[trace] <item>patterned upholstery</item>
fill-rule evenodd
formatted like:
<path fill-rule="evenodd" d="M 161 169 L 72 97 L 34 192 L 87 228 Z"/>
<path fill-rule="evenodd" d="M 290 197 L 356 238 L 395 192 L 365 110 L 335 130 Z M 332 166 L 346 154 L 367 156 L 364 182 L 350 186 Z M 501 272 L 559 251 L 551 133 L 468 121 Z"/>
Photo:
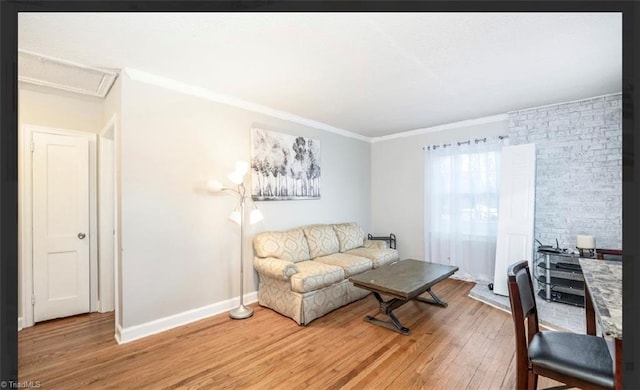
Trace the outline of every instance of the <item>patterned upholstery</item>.
<path fill-rule="evenodd" d="M 312 225 L 281 232 L 265 232 L 257 234 L 254 238 L 254 267 L 259 276 L 258 295 L 260 305 L 274 310 L 293 319 L 298 324 L 305 325 L 337 308 L 364 297 L 371 292 L 354 286 L 348 279 L 351 276 L 399 259 L 396 250 L 386 248 L 386 242 L 364 240 L 364 231 L 355 223 L 335 225 Z M 359 246 L 350 248 L 358 242 Z"/>
<path fill-rule="evenodd" d="M 331 225 L 310 225 L 302 228 L 302 229 L 307 240 L 311 258 L 315 258 L 320 256 L 324 256 L 339 252 L 339 246 L 338 239 L 334 230 Z"/>
<path fill-rule="evenodd" d="M 305 325 L 329 312 L 356 300 L 361 299 L 368 295 L 369 291 L 354 286 L 347 280 L 307 293 L 302 294 L 291 290 L 288 282 L 267 278 L 261 278 L 259 284 L 259 305 L 270 308 L 281 314 L 291 318 L 299 325 Z"/>
<path fill-rule="evenodd" d="M 362 247 L 354 249 L 344 252 L 347 254 L 369 258 L 373 263 L 373 268 L 377 268 L 383 265 L 391 263 L 395 261 L 399 260 L 398 252 L 394 249 L 384 249 L 368 248 Z"/>
<path fill-rule="evenodd" d="M 345 275 L 343 269 L 340 267 L 310 260 L 308 261 L 300 262 L 296 264 L 299 272 L 291 276 L 291 287 L 293 291 L 303 293 L 313 291 L 328 286 L 343 280 Z"/>
<path fill-rule="evenodd" d="M 288 231 L 276 232 L 263 232 L 256 235 L 253 240 L 254 250 L 257 257 L 272 257 L 295 262 L 310 260 L 309 248 L 302 229 L 293 229 Z"/>
<path fill-rule="evenodd" d="M 289 281 L 292 275 L 298 273 L 298 268 L 292 262 L 271 257 L 264 258 L 254 257 L 254 267 L 257 272 L 266 276 L 276 279 Z"/>
<path fill-rule="evenodd" d="M 333 225 L 333 228 L 336 233 L 339 243 L 339 251 L 342 252 L 363 246 L 365 234 L 361 227 L 356 223 L 346 223 L 340 224 Z"/>
<path fill-rule="evenodd" d="M 341 253 L 337 253 L 326 256 L 318 257 L 312 261 L 320 262 L 326 264 L 338 266 L 344 270 L 346 278 L 363 272 L 372 268 L 372 261 L 365 257 L 354 256 Z"/>
<path fill-rule="evenodd" d="M 366 239 L 368 240 L 364 240 L 364 247 L 367 248 L 371 248 L 384 249 L 388 247 L 386 241 L 380 240 L 370 240 Z"/>

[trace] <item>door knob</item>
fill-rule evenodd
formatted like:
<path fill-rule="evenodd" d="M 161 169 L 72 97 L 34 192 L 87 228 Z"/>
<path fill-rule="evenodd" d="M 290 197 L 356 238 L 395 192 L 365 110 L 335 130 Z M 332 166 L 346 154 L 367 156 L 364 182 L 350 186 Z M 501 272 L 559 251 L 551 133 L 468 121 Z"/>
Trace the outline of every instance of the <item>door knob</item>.
<path fill-rule="evenodd" d="M 84 239 L 86 237 L 85 233 L 81 233 L 83 232 L 79 233 L 78 233 L 77 237 L 80 239 Z"/>

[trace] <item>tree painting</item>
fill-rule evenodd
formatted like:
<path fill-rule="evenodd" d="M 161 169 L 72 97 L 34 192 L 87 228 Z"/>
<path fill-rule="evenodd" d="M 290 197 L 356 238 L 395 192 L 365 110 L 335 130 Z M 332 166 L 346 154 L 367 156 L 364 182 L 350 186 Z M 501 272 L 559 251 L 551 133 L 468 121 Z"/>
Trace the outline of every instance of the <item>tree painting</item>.
<path fill-rule="evenodd" d="M 320 179 L 321 175 L 320 162 L 320 144 L 317 140 L 254 128 L 251 130 L 252 142 L 251 171 L 252 179 L 252 200 L 259 200 L 320 199 Z"/>

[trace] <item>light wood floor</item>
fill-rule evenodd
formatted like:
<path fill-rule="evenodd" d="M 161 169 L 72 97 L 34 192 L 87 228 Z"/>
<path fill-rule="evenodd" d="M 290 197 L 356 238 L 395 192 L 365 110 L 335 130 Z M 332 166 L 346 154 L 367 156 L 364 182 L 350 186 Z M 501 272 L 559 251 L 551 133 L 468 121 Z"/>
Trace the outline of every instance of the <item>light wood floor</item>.
<path fill-rule="evenodd" d="M 90 314 L 41 323 L 19 332 L 19 381 L 38 381 L 42 389 L 161 389 L 194 388 L 217 389 L 352 389 L 513 389 L 515 385 L 513 324 L 508 314 L 466 296 L 474 284 L 448 278 L 433 289 L 450 306 L 443 308 L 412 301 L 394 312 L 411 331 L 407 337 L 362 321 L 363 316 L 377 313 L 378 303 L 370 296 L 334 311 L 304 327 L 270 310 L 253 304 L 254 316 L 245 320 L 233 320 L 223 314 L 123 345 L 114 342 L 114 314 Z M 539 388 L 557 386 L 557 382 L 540 377 Z"/>

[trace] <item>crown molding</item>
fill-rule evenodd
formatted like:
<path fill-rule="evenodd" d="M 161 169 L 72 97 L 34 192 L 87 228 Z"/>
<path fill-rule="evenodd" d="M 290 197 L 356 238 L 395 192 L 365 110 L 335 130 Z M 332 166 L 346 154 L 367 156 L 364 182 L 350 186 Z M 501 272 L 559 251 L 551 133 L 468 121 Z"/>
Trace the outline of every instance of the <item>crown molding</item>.
<path fill-rule="evenodd" d="M 550 107 L 568 104 L 580 102 L 587 100 L 591 100 L 609 97 L 610 96 L 620 95 L 623 93 L 621 92 L 617 92 L 600 95 L 597 96 L 584 98 L 561 102 L 553 103 L 537 106 L 510 111 L 506 114 L 512 114 L 520 112 L 538 109 L 542 109 Z"/>
<path fill-rule="evenodd" d="M 192 85 L 132 68 L 125 68 L 124 73 L 133 80 L 167 89 L 227 105 L 262 114 L 337 134 L 343 136 L 356 139 L 367 142 L 371 142 L 371 138 L 342 129 L 286 112 L 230 96 L 219 94 L 202 87 Z"/>
<path fill-rule="evenodd" d="M 461 121 L 449 123 L 441 125 L 426 128 L 422 128 L 380 137 L 375 137 L 371 139 L 371 143 L 379 142 L 393 139 L 402 138 L 420 135 L 435 132 L 483 124 L 499 122 L 508 120 L 508 114 L 500 114 L 497 115 Z"/>

